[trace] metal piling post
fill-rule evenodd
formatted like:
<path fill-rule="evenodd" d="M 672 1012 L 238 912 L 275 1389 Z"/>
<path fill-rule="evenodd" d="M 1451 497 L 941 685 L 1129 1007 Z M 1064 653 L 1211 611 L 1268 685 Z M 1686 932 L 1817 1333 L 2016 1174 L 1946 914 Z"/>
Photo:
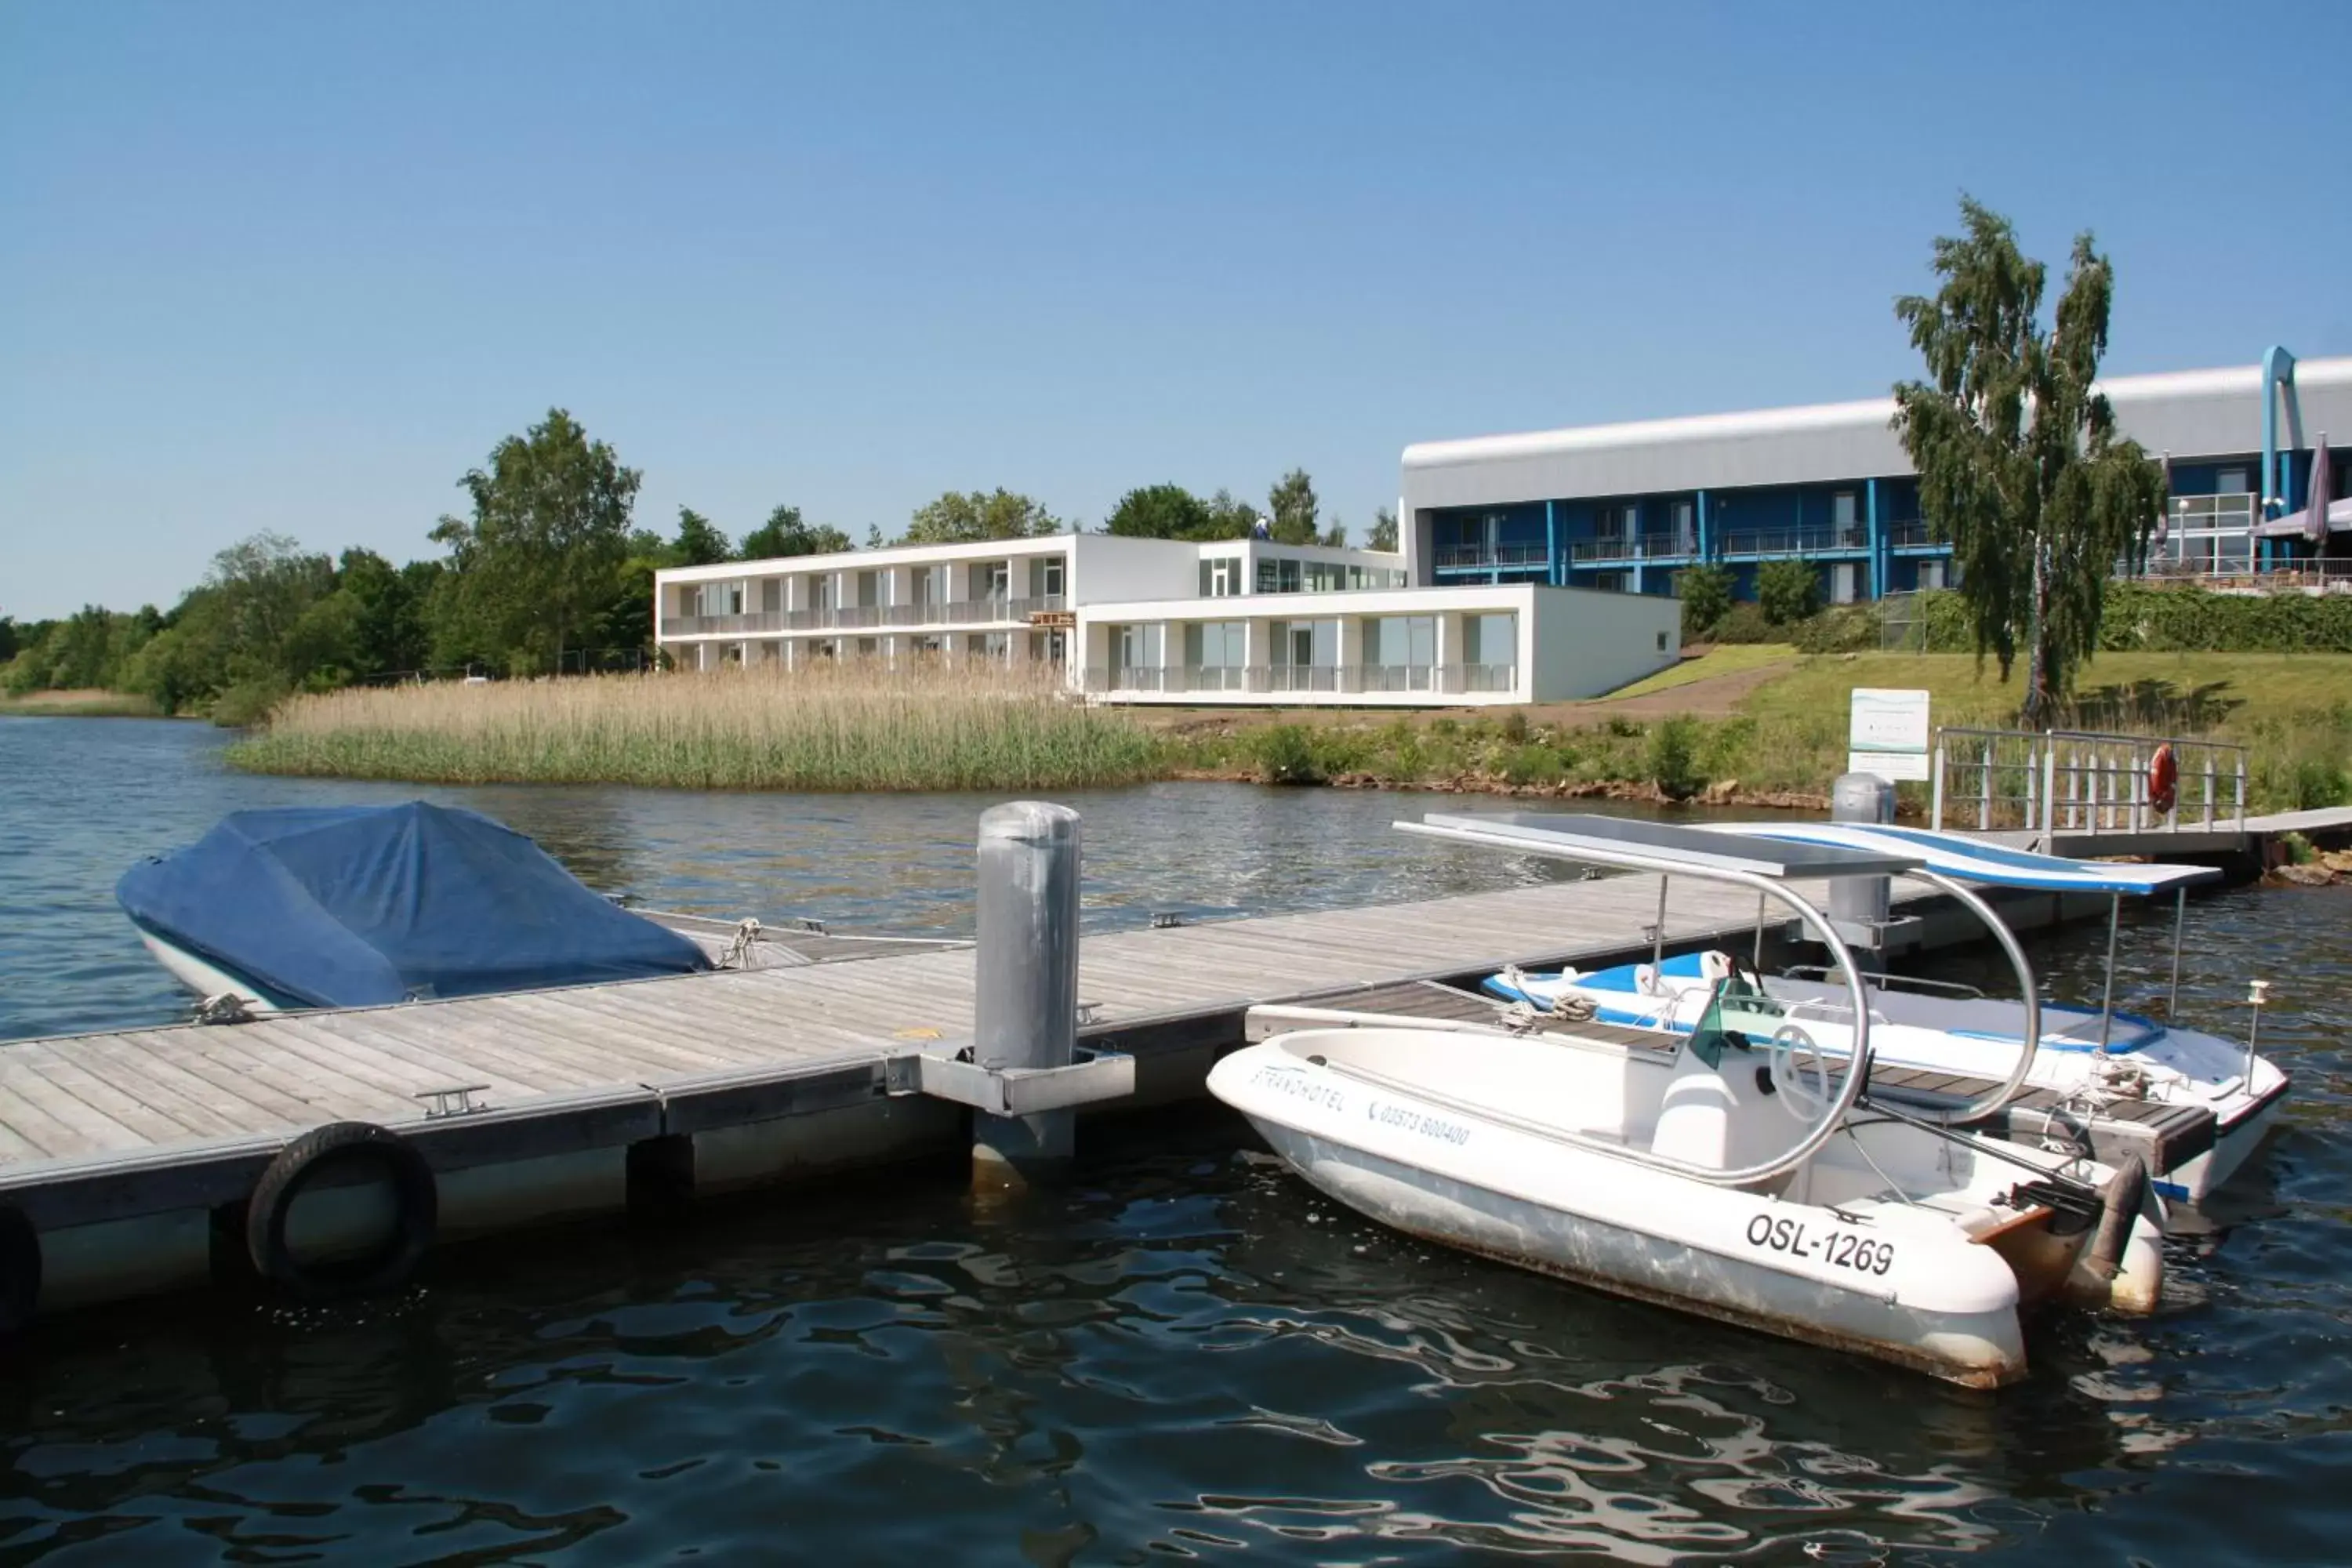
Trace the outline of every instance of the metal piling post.
<path fill-rule="evenodd" d="M 1078 813 L 1059 805 L 1023 801 L 992 806 L 982 815 L 978 837 L 977 984 L 973 1061 L 990 1070 L 1068 1067 L 1074 1058 L 1076 1033 L 1080 846 Z M 1063 1109 L 1021 1118 L 974 1111 L 972 1159 L 975 1186 L 1015 1190 L 1066 1163 L 1073 1151 L 1074 1110 Z"/>

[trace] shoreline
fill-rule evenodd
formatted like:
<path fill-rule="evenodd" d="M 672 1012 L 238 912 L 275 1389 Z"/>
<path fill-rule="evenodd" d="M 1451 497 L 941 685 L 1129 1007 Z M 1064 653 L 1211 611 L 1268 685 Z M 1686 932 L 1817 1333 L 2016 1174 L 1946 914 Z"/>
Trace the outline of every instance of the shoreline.
<path fill-rule="evenodd" d="M 1526 784 L 1472 773 L 1431 779 L 1401 779 L 1369 772 L 1346 773 L 1322 779 L 1274 783 L 1244 767 L 1182 767 L 1168 773 L 1160 782 L 1236 783 L 1281 788 L 1412 792 L 1542 799 L 1631 801 L 1673 807 L 1749 807 L 1760 809 L 1827 811 L 1832 802 L 1828 792 L 1748 788 L 1736 780 L 1726 780 L 1684 796 L 1671 795 L 1654 782 L 1622 780 L 1566 781 L 1551 784 Z M 1923 815 L 1898 806 L 1898 816 Z"/>
<path fill-rule="evenodd" d="M 248 773 L 457 784 L 549 783 L 697 790 L 888 793 L 943 789 L 1040 793 L 1187 781 L 1419 791 L 1542 802 L 1600 801 L 1821 813 L 1847 760 L 1849 692 L 1857 686 L 1927 689 L 1939 725 L 2013 727 L 2017 690 L 1964 655 L 1889 653 L 1814 656 L 1743 647 L 1693 657 L 1662 683 L 1639 683 L 1616 699 L 1488 709 L 1315 709 L 1075 704 L 1056 681 L 970 668 L 798 672 L 787 678 L 762 668 L 460 687 L 360 688 L 294 698 L 225 748 L 224 763 Z M 2352 803 L 2352 656 L 2325 655 L 2103 654 L 2065 718 L 2075 727 L 2151 736 L 2190 736 L 2247 748 L 2246 808 L 2260 813 Z M 61 694 L 0 711 L 66 713 L 97 693 Z M 1897 791 L 1898 816 L 1921 821 L 1930 792 L 1910 784 Z"/>

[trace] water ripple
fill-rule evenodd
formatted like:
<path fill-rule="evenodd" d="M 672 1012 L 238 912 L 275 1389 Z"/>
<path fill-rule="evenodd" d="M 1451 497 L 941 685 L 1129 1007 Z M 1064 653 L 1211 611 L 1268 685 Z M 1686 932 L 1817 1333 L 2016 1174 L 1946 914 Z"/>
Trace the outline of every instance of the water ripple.
<path fill-rule="evenodd" d="M 830 1563 L 1453 1562 L 1591 1557 L 1644 1563 L 2265 1563 L 2342 1561 L 2352 1448 L 2352 1143 L 2349 896 L 2239 891 L 2199 903 L 2183 972 L 2183 1006 L 2234 1032 L 2251 973 L 2280 980 L 2263 1038 L 2297 1077 L 2290 1124 L 2263 1175 L 2168 1246 L 2172 1286 L 2153 1320 L 2059 1319 L 2036 1326 L 2033 1376 L 1994 1396 L 1581 1291 L 1381 1231 L 1294 1181 L 1216 1114 L 1097 1135 L 1075 1185 L 1004 1206 L 923 1174 L 717 1205 L 661 1228 L 599 1227 L 453 1250 L 400 1300 L 299 1312 L 197 1296 L 51 1325 L 0 1362 L 0 1563 Z M 0 1034 L 152 1020 L 177 1005 L 112 912 L 106 890 L 127 855 L 187 838 L 230 803 L 365 796 L 331 786 L 235 780 L 206 769 L 206 734 L 174 725 L 100 726 L 78 757 L 47 755 L 39 726 L 0 721 L 0 764 L 46 783 L 0 804 L 0 899 L 20 912 L 0 957 Z M 820 802 L 558 791 L 456 793 L 545 837 L 598 884 L 710 909 L 797 910 L 952 929 L 966 921 L 971 801 Z M 1251 909 L 1441 891 L 1529 868 L 1407 853 L 1378 830 L 1393 800 L 1210 788 L 1088 798 L 1094 921 L 1118 923 L 1180 900 Z M 2095 977 L 2104 932 L 2040 939 L 2036 963 L 2077 993 Z M 101 830 L 26 815 L 68 777 L 119 801 Z M 2126 923 L 2126 972 L 2161 977 L 2169 952 L 2162 921 Z M 1958 956 L 1942 973 L 1995 979 L 1985 959 Z"/>

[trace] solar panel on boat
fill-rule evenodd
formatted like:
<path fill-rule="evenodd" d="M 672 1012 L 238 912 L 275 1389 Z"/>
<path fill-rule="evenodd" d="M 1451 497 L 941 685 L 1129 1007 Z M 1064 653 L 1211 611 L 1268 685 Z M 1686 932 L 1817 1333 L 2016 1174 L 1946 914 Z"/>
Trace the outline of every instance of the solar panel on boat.
<path fill-rule="evenodd" d="M 1421 824 L 1398 823 L 1400 828 L 1598 864 L 1631 865 L 1655 870 L 1662 862 L 1694 871 L 1734 870 L 1777 879 L 1898 875 L 1919 868 L 1921 858 L 1894 850 L 1828 846 L 1595 814 L 1512 812 L 1486 814 L 1426 814 Z"/>

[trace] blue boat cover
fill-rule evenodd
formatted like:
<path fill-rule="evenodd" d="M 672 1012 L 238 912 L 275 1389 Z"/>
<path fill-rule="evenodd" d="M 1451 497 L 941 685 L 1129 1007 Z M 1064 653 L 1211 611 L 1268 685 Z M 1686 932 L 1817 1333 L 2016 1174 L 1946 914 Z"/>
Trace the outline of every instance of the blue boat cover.
<path fill-rule="evenodd" d="M 528 837 L 475 812 L 415 802 L 392 806 L 257 809 L 231 813 L 194 846 L 134 865 L 117 884 L 118 900 L 134 922 L 163 940 L 252 983 L 279 1005 L 361 1005 L 682 973 L 712 967 L 690 940 L 618 907 L 584 886 Z"/>

